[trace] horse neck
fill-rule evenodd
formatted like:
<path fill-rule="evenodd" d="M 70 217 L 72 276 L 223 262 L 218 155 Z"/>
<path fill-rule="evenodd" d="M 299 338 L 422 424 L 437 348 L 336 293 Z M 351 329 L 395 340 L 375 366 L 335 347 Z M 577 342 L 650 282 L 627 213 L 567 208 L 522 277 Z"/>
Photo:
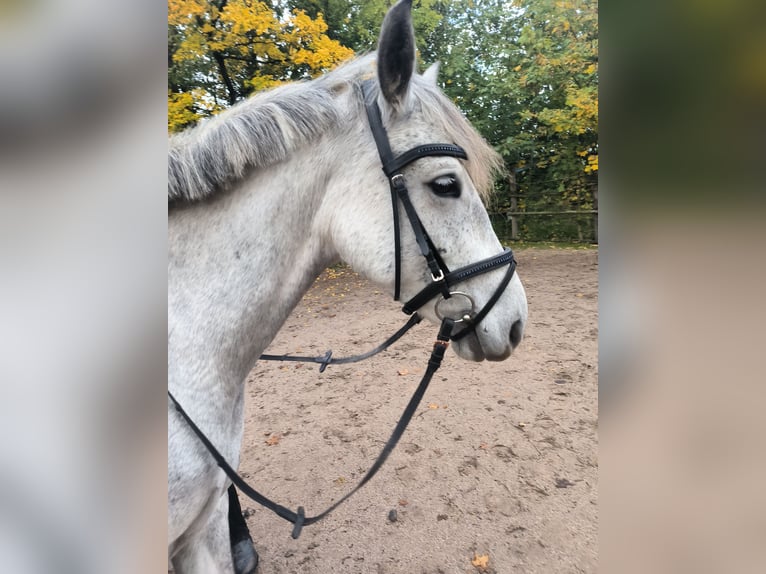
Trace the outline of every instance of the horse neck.
<path fill-rule="evenodd" d="M 262 352 L 272 340 L 292 310 L 322 270 L 338 258 L 327 238 L 326 225 L 316 217 L 335 166 L 318 147 L 332 144 L 327 136 L 310 148 L 297 152 L 290 160 L 257 171 L 234 189 L 197 204 L 191 204 L 171 213 L 169 220 L 169 353 L 178 348 L 178 357 L 169 356 L 169 361 L 182 386 L 228 384 L 238 389 Z"/>

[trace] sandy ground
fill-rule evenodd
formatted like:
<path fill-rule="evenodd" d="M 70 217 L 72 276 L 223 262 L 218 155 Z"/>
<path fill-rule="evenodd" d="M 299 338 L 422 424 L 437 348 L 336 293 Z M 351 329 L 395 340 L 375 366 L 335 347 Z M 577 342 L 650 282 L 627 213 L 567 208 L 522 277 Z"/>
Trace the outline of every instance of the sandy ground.
<path fill-rule="evenodd" d="M 518 270 L 528 294 L 530 317 L 524 341 L 512 358 L 502 363 L 468 363 L 449 350 L 406 434 L 381 471 L 368 485 L 321 523 L 306 527 L 297 541 L 290 538 L 291 525 L 244 498 L 241 502 L 262 561 L 258 573 L 388 573 L 561 573 L 597 571 L 597 375 L 597 250 L 526 249 L 517 251 Z M 379 452 L 423 373 L 437 327 L 424 322 L 388 351 L 360 364 L 330 367 L 322 374 L 311 364 L 260 362 L 248 378 L 246 417 L 241 472 L 260 491 L 293 509 L 302 504 L 311 516 L 325 508 L 359 481 Z M 282 329 L 268 352 L 316 355 L 332 348 L 337 356 L 355 354 L 375 346 L 406 321 L 397 304 L 349 270 L 329 270 L 320 277 Z"/>

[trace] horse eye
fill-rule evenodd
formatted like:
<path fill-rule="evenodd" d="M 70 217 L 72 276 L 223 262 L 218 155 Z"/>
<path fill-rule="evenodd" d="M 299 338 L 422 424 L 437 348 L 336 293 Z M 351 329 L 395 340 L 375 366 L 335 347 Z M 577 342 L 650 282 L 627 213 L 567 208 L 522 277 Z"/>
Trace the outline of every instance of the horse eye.
<path fill-rule="evenodd" d="M 459 197 L 461 192 L 460 184 L 454 175 L 444 175 L 446 176 L 441 176 L 432 181 L 428 184 L 431 189 L 436 195 L 448 197 Z"/>

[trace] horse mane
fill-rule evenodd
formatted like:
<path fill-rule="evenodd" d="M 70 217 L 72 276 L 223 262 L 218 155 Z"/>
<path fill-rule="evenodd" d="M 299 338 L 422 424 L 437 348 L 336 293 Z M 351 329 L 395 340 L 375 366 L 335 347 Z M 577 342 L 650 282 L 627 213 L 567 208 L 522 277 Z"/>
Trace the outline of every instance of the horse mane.
<path fill-rule="evenodd" d="M 435 85 L 421 76 L 414 75 L 410 84 L 410 95 L 422 113 L 427 123 L 439 126 L 446 131 L 449 141 L 464 148 L 468 157 L 464 165 L 476 189 L 483 200 L 488 201 L 494 190 L 495 177 L 504 171 L 504 163 L 501 156 L 495 150 L 471 124 L 453 102 Z"/>
<path fill-rule="evenodd" d="M 282 161 L 298 149 L 314 141 L 340 122 L 345 112 L 337 107 L 336 94 L 346 86 L 361 92 L 360 84 L 374 72 L 375 53 L 351 60 L 316 80 L 286 84 L 255 95 L 183 132 L 170 137 L 168 155 L 168 202 L 195 202 L 206 198 L 242 179 L 247 173 Z M 465 148 L 469 158 L 465 165 L 475 186 L 485 200 L 491 192 L 496 171 L 501 170 L 502 160 L 492 147 L 479 135 L 453 103 L 435 86 L 416 74 L 410 84 L 409 105 L 417 106 L 429 122 L 443 126 L 454 143 Z M 363 116 L 361 98 L 358 112 Z"/>

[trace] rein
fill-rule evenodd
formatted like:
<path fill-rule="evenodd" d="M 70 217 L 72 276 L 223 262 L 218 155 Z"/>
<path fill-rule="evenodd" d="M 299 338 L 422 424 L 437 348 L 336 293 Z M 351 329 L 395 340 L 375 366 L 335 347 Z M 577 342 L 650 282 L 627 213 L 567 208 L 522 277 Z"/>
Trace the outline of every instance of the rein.
<path fill-rule="evenodd" d="M 365 353 L 349 357 L 341 358 L 332 357 L 332 350 L 328 350 L 325 355 L 316 357 L 284 355 L 274 355 L 264 354 L 259 357 L 259 360 L 284 361 L 291 362 L 312 362 L 320 364 L 319 372 L 322 373 L 329 364 L 349 364 L 359 362 L 375 355 L 385 350 L 399 339 L 414 326 L 421 322 L 422 318 L 415 312 L 407 322 L 407 323 L 380 345 Z"/>
<path fill-rule="evenodd" d="M 310 525 L 324 518 L 364 486 L 380 469 L 401 438 L 424 395 L 433 376 L 440 366 L 449 342 L 454 323 L 451 319 L 447 318 L 443 320 L 424 375 L 402 414 L 385 446 L 374 463 L 359 483 L 350 491 L 324 511 L 315 516 L 307 517 L 303 506 L 299 506 L 295 512 L 271 500 L 254 489 L 234 470 L 201 430 L 197 426 L 169 391 L 168 395 L 177 410 L 210 453 L 218 465 L 238 489 L 253 500 L 294 525 L 291 536 L 294 540 L 300 536 L 303 526 Z"/>
<path fill-rule="evenodd" d="M 393 209 L 395 264 L 395 279 L 394 300 L 399 300 L 401 277 L 400 202 L 415 235 L 416 242 L 431 274 L 432 282 L 403 304 L 402 311 L 411 316 L 407 323 L 379 346 L 365 353 L 349 357 L 334 358 L 331 350 L 321 357 L 305 357 L 286 355 L 260 355 L 262 360 L 305 362 L 319 363 L 321 374 L 328 365 L 354 363 L 370 357 L 388 348 L 422 319 L 416 311 L 438 296 L 443 297 L 436 303 L 436 312 L 442 320 L 424 375 L 402 414 L 385 446 L 362 480 L 350 491 L 320 514 L 308 518 L 302 505 L 293 511 L 271 500 L 246 483 L 230 465 L 168 390 L 168 395 L 176 410 L 186 422 L 233 484 L 249 497 L 294 525 L 292 536 L 296 540 L 300 535 L 303 527 L 317 522 L 329 514 L 366 484 L 382 466 L 401 438 L 424 395 L 433 375 L 440 366 L 450 341 L 459 340 L 473 332 L 500 298 L 514 274 L 516 263 L 512 251 L 507 248 L 499 254 L 451 271 L 443 260 L 428 234 L 411 201 L 402 170 L 416 160 L 431 156 L 448 156 L 466 160 L 468 156 L 463 148 L 453 144 L 428 144 L 415 147 L 397 156 L 393 154 L 377 103 L 371 90 L 372 80 L 362 83 L 363 98 L 368 119 L 385 174 L 389 182 Z M 450 290 L 457 284 L 505 265 L 509 267 L 493 294 L 480 310 L 474 314 L 474 300 L 466 293 Z M 461 296 L 471 303 L 471 308 L 459 318 L 441 317 L 438 312 L 440 303 L 454 296 Z M 453 331 L 457 323 L 465 324 L 463 329 L 453 335 Z"/>

